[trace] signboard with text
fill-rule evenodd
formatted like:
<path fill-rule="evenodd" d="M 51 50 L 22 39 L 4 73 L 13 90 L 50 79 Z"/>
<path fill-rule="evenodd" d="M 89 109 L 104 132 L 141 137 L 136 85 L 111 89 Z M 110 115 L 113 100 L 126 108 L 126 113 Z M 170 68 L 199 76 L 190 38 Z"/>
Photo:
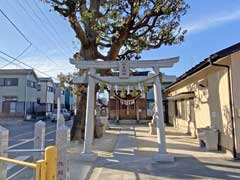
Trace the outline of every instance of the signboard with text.
<path fill-rule="evenodd" d="M 131 63 L 127 60 L 122 60 L 120 61 L 119 62 L 119 78 L 124 79 L 130 78 L 129 77 L 129 63 Z"/>

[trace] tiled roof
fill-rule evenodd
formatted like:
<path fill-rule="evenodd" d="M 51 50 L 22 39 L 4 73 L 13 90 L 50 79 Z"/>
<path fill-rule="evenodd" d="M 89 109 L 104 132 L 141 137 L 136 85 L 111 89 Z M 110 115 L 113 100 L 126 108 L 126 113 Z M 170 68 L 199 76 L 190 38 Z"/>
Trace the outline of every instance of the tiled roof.
<path fill-rule="evenodd" d="M 221 58 L 225 57 L 238 51 L 240 51 L 240 42 L 229 47 L 219 51 L 215 53 L 210 55 L 210 56 L 206 58 L 198 64 L 190 69 L 176 79 L 177 80 L 165 89 L 167 90 L 173 86 L 181 81 L 182 81 L 189 76 L 192 75 L 197 72 L 206 67 L 210 65 L 209 59 L 211 59 L 213 63 Z"/>

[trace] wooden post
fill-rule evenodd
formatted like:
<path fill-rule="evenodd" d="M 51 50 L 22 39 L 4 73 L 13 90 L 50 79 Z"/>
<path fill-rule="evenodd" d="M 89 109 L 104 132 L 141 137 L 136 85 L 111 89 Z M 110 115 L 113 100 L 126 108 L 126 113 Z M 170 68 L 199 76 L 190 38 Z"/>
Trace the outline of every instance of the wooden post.
<path fill-rule="evenodd" d="M 45 147 L 45 133 L 46 123 L 40 120 L 36 124 L 35 122 L 34 131 L 34 149 L 44 149 Z M 35 153 L 34 156 L 34 161 L 36 161 L 43 158 L 43 153 Z"/>
<path fill-rule="evenodd" d="M 120 117 L 120 100 L 116 99 L 116 122 L 119 123 Z"/>
<path fill-rule="evenodd" d="M 140 119 L 140 114 L 139 103 L 138 99 L 137 101 L 136 99 L 134 104 L 137 115 L 136 113 L 137 118 L 136 116 L 137 120 L 137 123 L 139 123 Z"/>
<path fill-rule="evenodd" d="M 6 151 L 8 150 L 8 143 L 9 133 L 8 129 L 4 128 L 5 127 L 0 126 L 0 156 L 2 157 L 6 157 L 8 156 Z M 7 164 L 3 162 L 0 161 L 0 180 L 5 179 L 7 179 Z"/>

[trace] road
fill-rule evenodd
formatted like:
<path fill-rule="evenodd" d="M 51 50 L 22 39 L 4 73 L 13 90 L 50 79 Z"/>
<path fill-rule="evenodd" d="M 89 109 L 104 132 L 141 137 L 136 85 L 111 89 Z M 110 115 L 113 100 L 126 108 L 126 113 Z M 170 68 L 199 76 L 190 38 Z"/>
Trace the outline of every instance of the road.
<path fill-rule="evenodd" d="M 9 131 L 9 148 L 10 150 L 21 149 L 33 149 L 34 123 L 35 125 L 36 121 L 32 121 L 12 120 L 0 120 L 0 125 L 8 129 Z M 51 121 L 45 121 L 46 123 L 45 144 L 45 146 L 55 145 L 55 141 L 56 123 L 52 123 Z M 8 180 L 12 179 L 16 179 L 13 177 L 20 173 L 24 174 L 24 171 L 28 171 L 26 179 L 27 179 L 31 178 L 31 174 L 29 174 L 29 169 L 23 169 L 23 167 L 17 166 L 9 163 L 8 168 Z M 33 153 L 21 153 L 17 152 L 19 153 L 10 153 L 9 152 L 8 157 L 24 161 L 32 162 L 33 160 Z M 70 127 L 71 127 L 72 123 L 72 119 L 71 121 L 66 121 L 66 125 Z"/>

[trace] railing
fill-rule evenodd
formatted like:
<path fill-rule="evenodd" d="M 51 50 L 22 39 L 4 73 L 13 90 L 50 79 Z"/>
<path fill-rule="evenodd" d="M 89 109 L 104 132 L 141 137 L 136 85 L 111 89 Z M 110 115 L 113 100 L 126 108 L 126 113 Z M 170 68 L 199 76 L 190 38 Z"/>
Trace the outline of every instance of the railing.
<path fill-rule="evenodd" d="M 39 160 L 35 163 L 26 162 L 8 158 L 4 157 L 0 157 L 0 161 L 7 163 L 12 163 L 17 165 L 24 166 L 30 168 L 35 169 L 35 180 L 56 180 L 57 174 L 56 176 L 57 168 L 57 150 L 56 146 L 50 146 L 45 149 L 45 153 L 44 158 L 43 160 Z M 0 169 L 0 179 L 5 179 L 7 178 L 6 169 Z M 5 168 L 4 166 L 0 166 L 1 168 Z"/>
<path fill-rule="evenodd" d="M 34 137 L 30 139 L 25 140 L 21 143 L 15 144 L 9 146 L 8 142 L 10 142 L 9 137 L 9 130 L 1 126 L 0 127 L 0 157 L 1 157 L 0 161 L 10 162 L 20 166 L 23 162 L 25 167 L 24 167 L 19 170 L 13 174 L 11 174 L 7 179 L 7 165 L 0 163 L 0 180 L 4 180 L 8 179 L 9 180 L 15 177 L 28 167 L 36 170 L 36 175 L 39 175 L 39 167 L 40 169 L 40 176 L 44 172 L 46 168 L 45 165 L 44 160 L 38 160 L 43 158 L 43 157 L 47 158 L 47 149 L 44 150 L 45 144 L 45 135 L 52 133 L 56 133 L 56 140 L 55 144 L 57 149 L 55 154 L 58 158 L 57 160 L 57 164 L 55 172 L 58 180 L 62 179 L 66 179 L 66 180 L 70 179 L 69 176 L 69 162 L 67 156 L 67 147 L 70 141 L 70 130 L 65 124 L 64 116 L 60 116 L 58 120 L 57 126 L 56 130 L 46 133 L 46 124 L 42 121 L 38 121 L 34 126 Z M 17 160 L 7 158 L 9 153 L 18 153 L 23 154 L 28 153 L 33 153 L 33 162 L 37 162 L 35 163 L 24 162 Z M 12 149 L 27 142 L 33 142 L 33 149 Z M 26 162 L 26 159 L 20 159 Z M 43 155 L 45 151 L 45 156 Z M 12 140 L 15 141 L 17 140 Z"/>

